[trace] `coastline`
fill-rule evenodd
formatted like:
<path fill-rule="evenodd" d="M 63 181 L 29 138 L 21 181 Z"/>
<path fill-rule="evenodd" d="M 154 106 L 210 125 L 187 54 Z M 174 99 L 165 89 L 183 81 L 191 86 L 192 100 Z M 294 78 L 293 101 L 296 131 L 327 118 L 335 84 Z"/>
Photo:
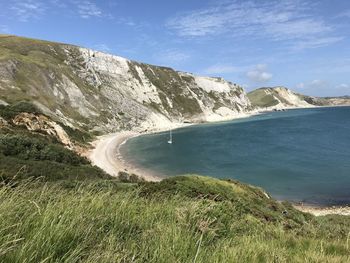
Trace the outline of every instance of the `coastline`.
<path fill-rule="evenodd" d="M 124 171 L 130 174 L 135 174 L 143 178 L 144 180 L 156 182 L 160 181 L 164 178 L 150 171 L 137 167 L 129 161 L 124 159 L 120 151 L 120 147 L 128 141 L 131 138 L 143 135 L 162 132 L 172 129 L 184 128 L 188 126 L 202 124 L 200 123 L 170 123 L 170 121 L 168 126 L 164 126 L 143 131 L 122 131 L 101 136 L 92 143 L 93 149 L 89 151 L 88 156 L 92 163 L 105 171 L 112 176 L 118 176 L 118 171 Z M 293 207 L 303 212 L 310 213 L 316 216 L 333 215 L 341 215 L 350 216 L 350 206 L 325 206 L 292 204 Z M 246 113 L 233 116 L 224 119 L 208 121 L 204 123 L 216 123 L 239 119 L 248 118 L 257 115 L 275 111 L 274 109 L 261 109 L 258 111 L 253 111 Z M 297 107 L 284 108 L 284 110 L 303 109 Z M 307 109 L 328 107 L 330 106 L 319 106 L 317 107 L 307 107 Z M 338 105 L 334 107 L 347 106 L 349 105 Z"/>
<path fill-rule="evenodd" d="M 153 174 L 139 169 L 133 166 L 128 162 L 124 160 L 120 152 L 120 148 L 128 139 L 145 134 L 132 131 L 123 131 L 117 133 L 101 136 L 95 141 L 92 144 L 94 148 L 89 154 L 88 157 L 91 160 L 92 164 L 97 166 L 112 176 L 117 177 L 119 172 L 125 171 L 124 172 L 137 174 L 147 181 L 160 181 L 161 179 Z"/>
<path fill-rule="evenodd" d="M 92 164 L 97 166 L 112 176 L 117 177 L 120 171 L 124 171 L 130 174 L 135 174 L 147 181 L 152 181 L 154 182 L 163 180 L 162 176 L 157 175 L 151 171 L 147 171 L 144 169 L 138 168 L 129 161 L 125 160 L 120 151 L 120 147 L 128 141 L 131 138 L 143 135 L 157 133 L 167 131 L 171 129 L 177 129 L 200 124 L 202 123 L 169 123 L 168 126 L 157 127 L 152 129 L 147 129 L 144 131 L 122 131 L 110 134 L 99 136 L 96 140 L 91 143 L 93 149 L 90 150 L 86 155 L 88 159 L 92 162 Z M 225 118 L 209 121 L 205 123 L 218 123 L 237 119 L 248 118 L 265 112 L 253 111 L 248 113 L 238 114 L 229 118 Z"/>

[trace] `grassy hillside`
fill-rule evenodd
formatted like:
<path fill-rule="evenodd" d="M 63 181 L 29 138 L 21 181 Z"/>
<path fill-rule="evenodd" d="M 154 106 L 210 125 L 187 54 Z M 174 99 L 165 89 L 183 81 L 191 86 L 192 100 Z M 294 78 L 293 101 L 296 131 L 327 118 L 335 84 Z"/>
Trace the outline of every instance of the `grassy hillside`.
<path fill-rule="evenodd" d="M 348 96 L 338 97 L 313 97 L 299 94 L 288 89 L 284 87 L 265 87 L 250 91 L 247 95 L 251 103 L 254 107 L 266 108 L 280 106 L 281 108 L 288 107 L 308 107 L 313 105 L 318 106 L 329 106 L 350 105 L 350 100 Z"/>
<path fill-rule="evenodd" d="M 0 125 L 0 178 L 4 181 L 19 180 L 31 178 L 39 178 L 44 181 L 71 180 L 89 180 L 99 178 L 110 178 L 101 169 L 92 166 L 87 159 L 64 147 L 57 138 L 42 132 L 33 132 L 22 126 L 14 125 L 13 120 L 17 115 L 24 112 L 31 113 L 40 114 L 39 110 L 30 103 L 19 103 L 14 105 L 4 106 L 0 105 L 0 119 L 7 124 Z M 74 142 L 78 144 L 84 144 L 84 138 L 91 139 L 91 135 L 81 131 L 65 127 Z"/>
<path fill-rule="evenodd" d="M 179 72 L 173 69 L 140 63 L 116 56 L 70 45 L 0 34 L 0 104 L 11 104 L 21 101 L 28 101 L 34 103 L 46 114 L 66 124 L 88 131 L 110 132 L 122 129 L 129 130 L 139 126 L 146 128 L 150 126 L 159 125 L 160 121 L 164 122 L 203 121 L 207 116 L 216 115 L 217 105 L 232 111 L 232 114 L 243 112 L 250 109 L 250 104 L 243 89 L 237 85 L 221 79 L 207 78 L 205 82 L 197 83 L 197 77 L 188 73 Z M 217 87 L 226 87 L 225 92 L 217 92 Z"/>
<path fill-rule="evenodd" d="M 349 218 L 339 216 L 323 217 L 317 218 L 297 211 L 287 204 L 281 204 L 266 197 L 259 189 L 235 182 L 225 181 L 197 176 L 182 176 L 165 180 L 159 183 L 122 184 L 114 181 L 98 180 L 88 183 L 70 183 L 72 184 L 27 182 L 14 187 L 10 185 L 2 185 L 0 189 L 0 254 L 1 262 L 164 262 L 347 262 L 350 258 L 348 239 L 350 228 Z"/>
<path fill-rule="evenodd" d="M 271 107 L 276 105 L 280 102 L 272 95 L 274 94 L 268 94 L 264 91 L 266 90 L 262 88 L 263 89 L 258 89 L 248 93 L 247 95 L 253 106 L 260 107 Z"/>

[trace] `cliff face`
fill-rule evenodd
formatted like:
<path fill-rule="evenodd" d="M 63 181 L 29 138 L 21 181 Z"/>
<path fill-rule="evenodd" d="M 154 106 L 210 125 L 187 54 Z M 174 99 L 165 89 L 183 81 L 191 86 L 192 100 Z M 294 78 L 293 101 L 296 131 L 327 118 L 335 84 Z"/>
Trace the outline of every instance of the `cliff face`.
<path fill-rule="evenodd" d="M 244 90 L 239 86 L 219 78 L 201 77 L 167 68 L 140 63 L 123 58 L 87 49 L 69 45 L 9 36 L 0 36 L 0 104 L 14 103 L 18 101 L 30 101 L 40 108 L 44 113 L 63 122 L 67 125 L 83 128 L 87 130 L 99 130 L 103 132 L 109 132 L 124 129 L 146 129 L 171 125 L 171 123 L 211 121 L 228 119 L 251 110 L 250 102 Z"/>

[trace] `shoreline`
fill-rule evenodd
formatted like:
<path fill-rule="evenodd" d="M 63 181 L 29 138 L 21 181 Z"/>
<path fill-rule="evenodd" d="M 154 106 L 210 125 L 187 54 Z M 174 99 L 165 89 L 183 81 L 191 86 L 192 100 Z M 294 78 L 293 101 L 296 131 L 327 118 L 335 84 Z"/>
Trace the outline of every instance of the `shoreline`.
<path fill-rule="evenodd" d="M 350 207 L 349 205 L 341 206 L 324 206 L 310 205 L 306 204 L 304 205 L 296 204 L 292 204 L 294 208 L 302 212 L 308 213 L 312 214 L 316 216 L 335 215 L 339 215 L 350 216 Z"/>
<path fill-rule="evenodd" d="M 170 126 L 150 129 L 146 131 L 123 131 L 99 136 L 96 140 L 91 143 L 93 149 L 89 150 L 86 156 L 92 163 L 92 164 L 97 166 L 112 176 L 117 177 L 119 172 L 123 171 L 131 174 L 135 174 L 147 181 L 157 182 L 165 178 L 160 175 L 157 175 L 153 172 L 137 167 L 123 157 L 120 151 L 120 147 L 132 138 L 144 135 L 158 133 L 181 128 L 208 123 L 216 123 L 239 119 L 246 118 L 265 113 L 260 111 L 253 111 L 251 112 L 238 114 L 229 118 L 224 118 L 220 120 L 217 120 L 200 123 L 170 123 Z"/>
<path fill-rule="evenodd" d="M 92 143 L 94 149 L 89 153 L 88 157 L 91 161 L 93 165 L 95 165 L 99 167 L 107 173 L 114 177 L 117 177 L 119 172 L 126 172 L 130 174 L 134 173 L 143 178 L 147 181 L 159 181 L 162 179 L 152 174 L 145 171 L 141 171 L 137 168 L 133 166 L 123 158 L 120 152 L 120 148 L 128 139 L 145 134 L 132 131 L 124 131 L 120 132 L 102 136 Z"/>
<path fill-rule="evenodd" d="M 165 178 L 160 175 L 157 175 L 153 172 L 137 167 L 123 157 L 120 151 L 120 147 L 126 143 L 131 138 L 143 135 L 163 132 L 172 129 L 178 129 L 190 126 L 208 123 L 218 123 L 232 120 L 249 118 L 250 117 L 276 111 L 272 109 L 264 109 L 257 111 L 252 111 L 248 113 L 240 114 L 232 117 L 219 120 L 214 120 L 201 123 L 169 123 L 169 127 L 161 127 L 140 132 L 138 131 L 122 131 L 110 134 L 99 136 L 98 139 L 92 142 L 93 149 L 89 151 L 87 156 L 93 164 L 99 167 L 112 176 L 117 177 L 119 172 L 122 171 L 126 172 L 130 174 L 135 174 L 147 181 L 158 182 Z M 333 215 L 341 215 L 350 216 L 350 205 L 340 206 L 325 206 L 309 205 L 307 204 L 303 205 L 292 203 L 293 207 L 302 212 L 310 213 L 316 216 Z M 328 106 L 320 106 L 316 107 L 310 107 L 304 109 L 320 108 L 331 108 Z M 292 107 L 290 108 L 286 108 L 283 110 L 303 109 L 303 108 Z M 348 105 L 338 105 L 333 107 L 348 106 Z"/>

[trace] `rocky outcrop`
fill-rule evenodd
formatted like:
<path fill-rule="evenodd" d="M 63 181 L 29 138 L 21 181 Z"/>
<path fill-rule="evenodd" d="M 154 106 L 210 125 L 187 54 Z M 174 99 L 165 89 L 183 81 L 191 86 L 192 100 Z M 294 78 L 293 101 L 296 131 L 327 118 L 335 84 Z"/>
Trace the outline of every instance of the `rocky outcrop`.
<path fill-rule="evenodd" d="M 59 141 L 68 148 L 73 149 L 73 145 L 69 137 L 62 127 L 58 124 L 47 117 L 41 114 L 37 115 L 36 114 L 23 112 L 14 117 L 13 122 L 16 125 L 22 125 L 26 127 L 30 131 L 45 133 L 56 138 Z"/>

